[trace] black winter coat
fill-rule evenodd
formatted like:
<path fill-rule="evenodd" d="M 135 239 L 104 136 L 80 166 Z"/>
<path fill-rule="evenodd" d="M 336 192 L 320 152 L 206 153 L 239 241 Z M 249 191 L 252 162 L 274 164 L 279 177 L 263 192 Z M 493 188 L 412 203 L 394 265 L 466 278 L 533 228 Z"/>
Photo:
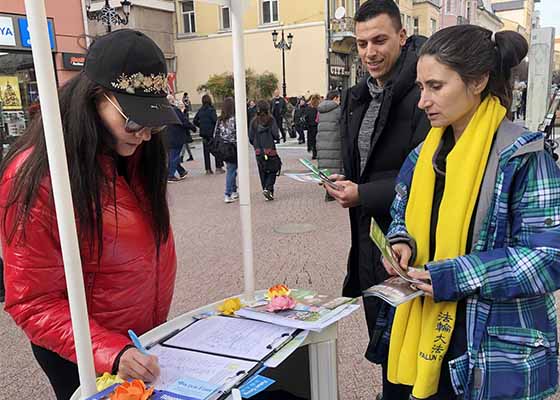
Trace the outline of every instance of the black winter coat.
<path fill-rule="evenodd" d="M 190 136 L 190 130 L 196 130 L 195 126 L 190 123 L 183 113 L 176 107 L 172 106 L 177 116 L 181 122 L 181 124 L 172 124 L 167 126 L 166 131 L 166 143 L 169 149 L 174 148 L 182 148 L 185 143 L 187 143 L 187 136 Z"/>
<path fill-rule="evenodd" d="M 194 117 L 193 122 L 200 130 L 199 135 L 204 139 L 209 139 L 213 137 L 215 127 L 217 119 L 216 111 L 213 106 L 203 105 L 198 111 Z"/>
<path fill-rule="evenodd" d="M 345 174 L 346 178 L 357 183 L 360 197 L 360 205 L 349 210 L 350 215 L 352 244 L 348 261 L 348 270 L 343 289 L 344 296 L 359 297 L 363 290 L 386 279 L 387 275 L 383 267 L 379 262 L 380 254 L 369 236 L 371 217 L 375 219 L 386 233 L 391 221 L 390 208 L 394 196 L 395 182 L 399 171 L 408 154 L 424 140 L 430 128 L 429 122 L 424 112 L 417 108 L 420 92 L 415 82 L 416 78 L 417 53 L 426 39 L 418 36 L 412 36 L 407 41 L 397 62 L 393 76 L 386 84 L 383 101 L 375 127 L 369 155 L 363 173 L 360 174 L 360 158 L 358 148 L 358 136 L 361 124 L 370 102 L 371 97 L 366 79 L 344 92 L 341 114 L 341 131 L 343 146 L 342 155 Z"/>

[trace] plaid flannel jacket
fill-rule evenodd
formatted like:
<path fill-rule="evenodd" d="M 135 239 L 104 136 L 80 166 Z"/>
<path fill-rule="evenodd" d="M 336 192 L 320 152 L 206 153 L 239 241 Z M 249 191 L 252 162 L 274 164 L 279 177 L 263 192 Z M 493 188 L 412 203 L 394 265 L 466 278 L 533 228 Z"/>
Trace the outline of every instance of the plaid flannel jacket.
<path fill-rule="evenodd" d="M 425 267 L 430 271 L 436 301 L 454 301 L 467 298 L 467 353 L 449 363 L 454 390 L 465 399 L 517 399 L 534 400 L 546 398 L 556 391 L 558 384 L 558 366 L 557 317 L 553 292 L 560 287 L 560 171 L 551 156 L 534 145 L 543 140 L 541 133 L 526 132 L 500 153 L 495 186 L 490 204 L 477 241 L 470 254 L 429 264 Z M 420 145 L 406 160 L 397 179 L 396 196 L 391 209 L 393 221 L 388 235 L 390 239 L 408 237 L 404 219 L 409 190 L 420 149 Z M 378 355 L 387 352 L 394 309 L 390 308 L 380 316 L 378 324 L 386 326 L 378 345 Z"/>

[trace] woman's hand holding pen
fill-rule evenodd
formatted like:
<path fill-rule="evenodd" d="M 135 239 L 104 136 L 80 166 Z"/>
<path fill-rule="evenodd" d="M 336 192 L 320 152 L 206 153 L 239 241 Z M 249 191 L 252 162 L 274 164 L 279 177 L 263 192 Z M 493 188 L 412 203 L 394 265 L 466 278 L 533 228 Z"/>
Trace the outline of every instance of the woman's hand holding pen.
<path fill-rule="evenodd" d="M 160 374 L 160 370 L 157 356 L 151 355 L 144 355 L 137 349 L 131 347 L 123 353 L 120 359 L 118 369 L 118 376 L 124 380 L 131 379 L 140 379 L 147 383 L 155 381 Z"/>

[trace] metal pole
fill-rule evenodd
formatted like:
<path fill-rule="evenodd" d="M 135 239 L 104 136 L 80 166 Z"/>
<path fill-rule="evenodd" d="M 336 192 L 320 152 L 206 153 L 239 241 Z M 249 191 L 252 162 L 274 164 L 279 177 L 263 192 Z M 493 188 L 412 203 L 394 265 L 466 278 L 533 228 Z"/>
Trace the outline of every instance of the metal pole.
<path fill-rule="evenodd" d="M 109 33 L 112 31 L 111 26 L 111 20 L 112 19 L 108 18 L 106 28 L 106 32 Z M 105 0 L 105 5 L 108 9 L 110 7 L 109 0 Z"/>
<path fill-rule="evenodd" d="M 41 112 L 54 200 L 68 295 L 68 299 L 72 324 L 81 389 L 81 397 L 86 398 L 96 393 L 95 375 L 91 339 L 82 270 L 68 170 L 57 90 L 55 81 L 53 61 L 51 54 L 44 1 L 30 0 L 25 0 L 25 4 L 29 26 L 29 30 L 32 43 L 32 52 L 39 94 L 41 99 Z"/>
<path fill-rule="evenodd" d="M 282 52 L 282 63 L 283 83 L 283 97 L 286 98 L 287 96 L 286 73 L 285 56 L 285 52 L 286 44 L 284 35 L 284 31 L 282 28 L 282 39 L 281 44 L 282 44 L 281 48 Z"/>
<path fill-rule="evenodd" d="M 330 67 L 331 62 L 330 58 L 331 38 L 331 31 L 330 0 L 325 0 L 325 4 L 327 12 L 326 15 L 326 29 L 327 33 L 326 54 L 327 76 L 327 94 L 331 89 L 331 78 Z"/>
<path fill-rule="evenodd" d="M 243 0 L 230 0 L 230 6 L 232 21 L 233 61 L 235 96 L 237 143 L 238 167 L 240 198 L 240 206 L 243 248 L 244 276 L 244 295 L 248 301 L 254 298 L 255 285 L 252 238 L 252 224 L 250 194 L 249 157 L 249 147 L 247 127 L 246 92 L 245 60 L 244 55 L 243 11 Z"/>

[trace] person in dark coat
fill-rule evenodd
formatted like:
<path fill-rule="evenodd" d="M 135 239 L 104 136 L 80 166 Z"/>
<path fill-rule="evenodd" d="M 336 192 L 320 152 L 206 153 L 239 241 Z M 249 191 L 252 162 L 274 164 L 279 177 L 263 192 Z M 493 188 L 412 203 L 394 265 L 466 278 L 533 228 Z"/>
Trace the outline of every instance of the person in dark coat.
<path fill-rule="evenodd" d="M 283 142 L 286 142 L 286 133 L 283 126 L 283 122 L 285 115 L 287 111 L 287 104 L 285 99 L 280 95 L 280 91 L 277 89 L 274 93 L 274 97 L 271 101 L 271 108 L 270 106 L 271 113 L 275 120 L 280 131 L 282 138 Z M 279 143 L 279 140 L 276 142 Z"/>
<path fill-rule="evenodd" d="M 185 116 L 175 104 L 175 100 L 173 95 L 168 95 L 168 100 L 170 104 L 181 123 L 168 125 L 166 129 L 166 141 L 168 153 L 168 182 L 173 183 L 185 179 L 188 173 L 181 165 L 181 152 L 186 142 L 188 132 L 189 134 L 189 129 L 194 127 L 185 117 Z"/>
<path fill-rule="evenodd" d="M 256 117 L 257 113 L 257 105 L 255 101 L 254 100 L 250 100 L 248 103 L 247 110 L 247 118 L 248 126 L 250 127 L 253 120 Z"/>
<path fill-rule="evenodd" d="M 305 110 L 306 114 L 307 138 L 307 151 L 312 153 L 312 159 L 317 159 L 316 139 L 318 126 L 318 112 L 317 108 L 321 101 L 320 96 L 317 94 L 311 96 L 309 103 Z"/>
<path fill-rule="evenodd" d="M 399 8 L 392 0 L 369 0 L 362 4 L 355 16 L 356 39 L 360 57 L 370 75 L 343 93 L 341 112 L 341 128 L 344 175 L 336 175 L 332 177 L 342 189 L 336 191 L 326 186 L 327 191 L 345 208 L 349 208 L 351 227 L 351 246 L 343 292 L 344 296 L 355 297 L 361 296 L 363 290 L 385 280 L 388 275 L 380 262 L 380 254 L 369 235 L 372 216 L 386 233 L 391 221 L 390 208 L 394 196 L 396 177 L 406 157 L 426 136 L 430 128 L 426 114 L 417 108 L 420 95 L 419 89 L 416 84 L 416 65 L 420 48 L 426 39 L 418 36 L 407 37 L 406 32 L 402 27 Z M 377 316 L 383 301 L 373 297 L 363 299 L 370 341 L 365 357 L 372 362 L 377 362 L 374 351 L 378 338 L 375 327 Z M 384 399 L 399 398 L 400 394 L 385 393 L 387 382 L 384 367 Z"/>
<path fill-rule="evenodd" d="M 207 143 L 209 139 L 213 138 L 217 119 L 217 114 L 215 109 L 212 104 L 212 100 L 209 94 L 205 94 L 202 98 L 202 106 L 196 114 L 193 120 L 194 125 L 198 127 L 200 131 L 199 134 L 203 141 L 203 147 L 204 159 L 206 174 L 212 174 L 210 154 Z M 222 160 L 215 159 L 216 173 L 224 173 Z"/>
<path fill-rule="evenodd" d="M 297 107 L 294 111 L 294 115 L 293 119 L 295 128 L 298 135 L 298 144 L 304 144 L 306 141 L 305 135 L 305 131 L 307 128 L 307 119 L 306 117 L 307 113 L 306 111 L 307 105 L 304 97 L 301 97 L 298 101 Z"/>
<path fill-rule="evenodd" d="M 276 150 L 275 143 L 280 137 L 278 127 L 275 120 L 269 113 L 269 104 L 265 101 L 259 101 L 257 105 L 257 115 L 252 121 L 249 131 L 249 141 L 254 148 L 262 187 L 265 200 L 270 201 L 274 199 L 274 186 L 276 179 L 281 167 L 281 161 Z"/>

